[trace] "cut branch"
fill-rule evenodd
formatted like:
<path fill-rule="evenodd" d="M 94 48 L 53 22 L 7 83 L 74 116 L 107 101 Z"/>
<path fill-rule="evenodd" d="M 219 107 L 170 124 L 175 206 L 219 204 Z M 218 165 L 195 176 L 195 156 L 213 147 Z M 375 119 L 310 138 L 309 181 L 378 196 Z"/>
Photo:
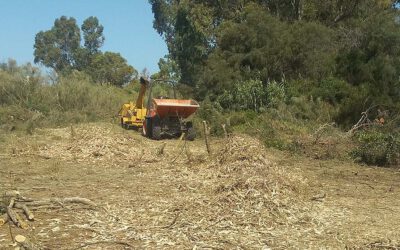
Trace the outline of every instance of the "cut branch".
<path fill-rule="evenodd" d="M 121 241 L 98 241 L 94 242 L 91 242 L 82 244 L 80 247 L 76 248 L 76 250 L 84 248 L 92 245 L 103 244 L 112 244 L 123 245 L 128 247 L 133 248 L 134 246 L 127 242 Z"/>
<path fill-rule="evenodd" d="M 211 152 L 210 147 L 208 140 L 208 136 L 209 130 L 207 127 L 207 122 L 203 120 L 204 134 L 205 141 L 206 147 L 208 154 L 212 153 Z"/>
<path fill-rule="evenodd" d="M 39 250 L 40 248 L 36 246 L 25 237 L 26 236 L 20 235 L 16 235 L 15 238 L 15 242 L 19 244 L 18 245 L 22 247 L 22 249 L 29 250 Z"/>
<path fill-rule="evenodd" d="M 7 223 L 9 219 L 9 217 L 7 213 L 6 213 L 0 216 L 0 226 L 1 226 Z"/>
<path fill-rule="evenodd" d="M 15 207 L 23 210 L 28 220 L 32 221 L 34 220 L 34 216 L 30 209 L 24 204 L 17 203 L 13 206 Z"/>

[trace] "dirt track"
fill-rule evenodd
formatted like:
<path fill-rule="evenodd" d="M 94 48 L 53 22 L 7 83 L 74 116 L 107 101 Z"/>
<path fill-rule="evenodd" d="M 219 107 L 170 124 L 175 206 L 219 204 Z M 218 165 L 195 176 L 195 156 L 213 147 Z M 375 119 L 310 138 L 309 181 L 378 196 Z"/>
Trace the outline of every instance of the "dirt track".
<path fill-rule="evenodd" d="M 37 130 L 33 136 L 18 137 L 11 135 L 7 138 L 0 150 L 0 191 L 17 189 L 25 196 L 36 200 L 79 196 L 90 199 L 98 205 L 94 208 L 79 204 L 63 204 L 34 211 L 36 219 L 27 230 L 11 227 L 13 235 L 22 234 L 38 245 L 46 249 L 110 249 L 139 248 L 186 249 L 190 248 L 229 249 L 348 248 L 395 249 L 400 246 L 400 171 L 391 169 L 374 168 L 338 161 L 319 161 L 263 148 L 256 140 L 242 135 L 233 136 L 230 140 L 212 139 L 213 156 L 208 157 L 202 139 L 187 143 L 177 140 L 155 141 L 147 140 L 134 131 L 125 131 L 112 124 L 86 124 L 72 128 Z M 9 228 L 8 224 L 0 226 L 0 248 L 12 249 Z M 163 153 L 158 152 L 163 144 L 167 143 Z"/>

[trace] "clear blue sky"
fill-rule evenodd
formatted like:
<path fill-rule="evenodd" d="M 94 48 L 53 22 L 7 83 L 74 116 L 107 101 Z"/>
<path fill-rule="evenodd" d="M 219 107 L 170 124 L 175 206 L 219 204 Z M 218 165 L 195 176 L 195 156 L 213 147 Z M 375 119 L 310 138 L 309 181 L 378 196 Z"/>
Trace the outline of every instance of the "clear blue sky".
<path fill-rule="evenodd" d="M 53 25 L 55 19 L 63 15 L 75 18 L 80 27 L 83 20 L 90 16 L 96 16 L 104 27 L 105 42 L 102 51 L 107 51 L 118 52 L 129 61 L 127 62 L 135 67 L 139 72 L 145 67 L 152 73 L 158 71 L 158 60 L 168 53 L 165 43 L 152 26 L 153 16 L 150 5 L 147 0 L 0 0 L 0 62 L 5 62 L 9 58 L 15 58 L 19 65 L 28 62 L 33 62 L 33 49 L 34 39 L 37 32 L 50 29 Z"/>

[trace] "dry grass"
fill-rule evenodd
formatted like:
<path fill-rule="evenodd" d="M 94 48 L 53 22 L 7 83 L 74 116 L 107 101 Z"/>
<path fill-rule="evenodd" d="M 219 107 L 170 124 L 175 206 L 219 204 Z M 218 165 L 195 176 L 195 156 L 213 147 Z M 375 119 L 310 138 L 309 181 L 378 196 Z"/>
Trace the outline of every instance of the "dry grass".
<path fill-rule="evenodd" d="M 347 246 L 365 248 L 379 248 L 378 243 L 396 246 L 396 233 L 387 235 L 391 241 L 378 241 L 385 231 L 370 234 L 370 242 L 363 238 L 359 230 L 360 222 L 352 229 L 346 224 L 352 217 L 360 219 L 350 207 L 336 205 L 330 190 L 321 183 L 329 183 L 330 179 L 321 180 L 316 187 L 317 172 L 308 172 L 307 163 L 293 162 L 294 158 L 282 159 L 282 153 L 270 154 L 258 140 L 244 135 L 233 135 L 228 140 L 212 139 L 212 156 L 207 154 L 203 141 L 188 142 L 176 140 L 167 140 L 162 142 L 147 140 L 133 131 L 124 131 L 108 124 L 87 124 L 72 128 L 50 129 L 40 130 L 28 140 L 14 139 L 3 148 L 3 155 L 0 159 L 7 167 L 2 170 L 12 175 L 1 177 L 1 188 L 8 189 L 15 188 L 34 198 L 79 196 L 88 198 L 100 205 L 100 209 L 90 210 L 75 206 L 37 212 L 38 221 L 31 223 L 31 230 L 21 232 L 40 245 L 53 249 L 74 249 L 86 243 L 97 243 L 84 247 L 91 249 L 121 249 L 128 246 L 115 242 L 125 242 L 140 248 L 158 248 L 258 249 L 319 248 L 323 247 L 340 248 Z M 0 244 L 8 244 L 7 231 L 4 226 L 0 228 Z M 329 193 L 325 198 L 311 200 L 311 196 L 322 193 Z"/>

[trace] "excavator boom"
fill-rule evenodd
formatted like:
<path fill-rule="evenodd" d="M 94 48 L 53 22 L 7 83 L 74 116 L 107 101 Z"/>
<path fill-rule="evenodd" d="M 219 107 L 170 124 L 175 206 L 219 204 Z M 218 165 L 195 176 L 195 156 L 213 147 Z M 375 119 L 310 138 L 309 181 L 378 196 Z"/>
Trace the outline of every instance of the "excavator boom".
<path fill-rule="evenodd" d="M 149 82 L 142 77 L 141 76 L 140 81 L 141 85 L 138 97 L 136 101 L 136 108 L 138 109 L 142 109 L 143 107 L 143 101 L 146 91 L 147 85 L 148 87 Z"/>
<path fill-rule="evenodd" d="M 135 105 L 134 104 L 133 102 L 123 104 L 119 112 L 121 126 L 127 129 L 131 128 L 132 127 L 137 129 L 142 127 L 143 126 L 143 122 L 145 118 L 147 110 L 148 109 L 144 108 L 143 102 L 147 87 L 149 85 L 149 81 L 142 77 L 141 76 L 140 81 L 141 86 L 139 92 Z"/>

